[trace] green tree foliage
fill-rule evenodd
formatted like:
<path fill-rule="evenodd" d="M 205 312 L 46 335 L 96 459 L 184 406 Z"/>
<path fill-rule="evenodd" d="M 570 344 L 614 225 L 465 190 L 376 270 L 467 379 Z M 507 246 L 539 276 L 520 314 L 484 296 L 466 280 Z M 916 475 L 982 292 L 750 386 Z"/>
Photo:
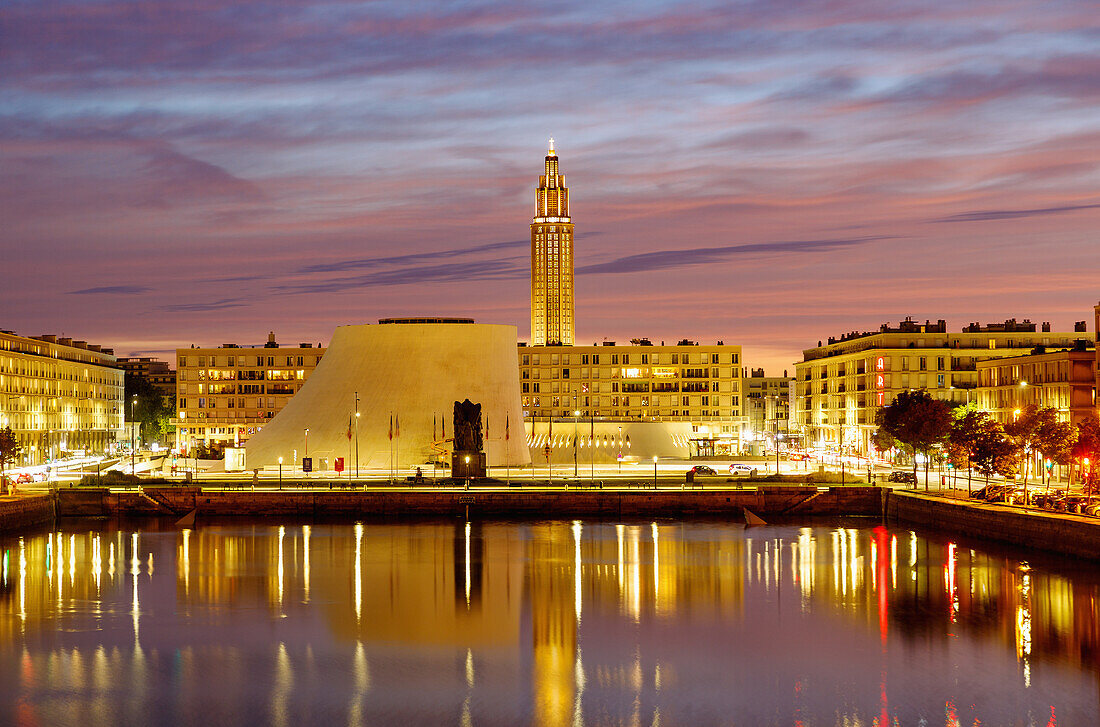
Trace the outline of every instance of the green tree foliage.
<path fill-rule="evenodd" d="M 1008 477 L 1016 473 L 1018 457 L 1018 450 L 1011 438 L 1007 436 L 1002 425 L 991 418 L 986 425 L 980 428 L 974 441 L 971 457 L 972 464 L 986 479 L 987 486 L 989 476 L 996 474 Z"/>
<path fill-rule="evenodd" d="M 4 482 L 4 476 L 8 462 L 14 463 L 22 452 L 23 447 L 9 426 L 0 431 L 0 483 Z"/>
<path fill-rule="evenodd" d="M 952 411 L 952 421 L 946 445 L 948 454 L 956 466 L 966 466 L 968 490 L 971 486 L 970 473 L 975 452 L 981 439 L 990 435 L 989 429 L 996 423 L 987 412 L 968 407 L 960 407 Z"/>
<path fill-rule="evenodd" d="M 1076 427 L 1078 436 L 1072 451 L 1072 457 L 1080 464 L 1082 471 L 1087 477 L 1090 493 L 1095 487 L 1095 475 L 1100 457 L 1100 419 L 1096 415 L 1092 415 L 1079 422 Z"/>
<path fill-rule="evenodd" d="M 125 379 L 125 416 L 128 423 L 135 421 L 140 423 L 140 431 L 143 442 L 161 441 L 164 435 L 169 431 L 172 408 L 170 404 L 145 376 L 127 373 Z M 136 395 L 137 399 L 136 407 L 130 408 Z"/>
<path fill-rule="evenodd" d="M 1018 450 L 1024 459 L 1024 484 L 1026 488 L 1029 466 L 1032 452 L 1038 452 L 1046 459 L 1058 464 L 1068 464 L 1077 436 L 1077 429 L 1068 423 L 1058 421 L 1056 409 L 1048 407 L 1042 407 L 1032 404 L 1024 408 L 1014 422 L 1007 425 L 1005 430 L 1015 443 Z"/>
<path fill-rule="evenodd" d="M 946 439 L 951 427 L 950 408 L 945 402 L 935 399 L 925 391 L 900 392 L 889 406 L 879 409 L 876 415 L 878 430 L 875 435 L 876 442 L 891 438 L 909 450 L 914 459 L 914 477 L 916 473 L 916 453 L 922 453 L 925 458 L 925 486 L 928 490 L 928 466 L 932 448 Z"/>

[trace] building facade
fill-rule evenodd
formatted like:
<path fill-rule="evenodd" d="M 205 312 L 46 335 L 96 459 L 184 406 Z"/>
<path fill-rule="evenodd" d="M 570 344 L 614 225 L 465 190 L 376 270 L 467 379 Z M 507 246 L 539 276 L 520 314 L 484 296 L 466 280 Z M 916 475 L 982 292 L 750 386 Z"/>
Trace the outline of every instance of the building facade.
<path fill-rule="evenodd" d="M 168 363 L 153 357 L 120 357 L 117 364 L 129 375 L 145 377 L 168 401 L 174 400 L 176 393 L 176 372 L 170 368 Z"/>
<path fill-rule="evenodd" d="M 981 361 L 977 363 L 978 385 L 974 395 L 977 405 L 1003 424 L 1011 422 L 1022 409 L 1031 404 L 1055 409 L 1061 421 L 1077 423 L 1096 412 L 1094 364 L 1097 355 L 1093 346 L 1079 345 L 1073 349 L 1037 352 L 1025 355 Z"/>
<path fill-rule="evenodd" d="M 208 446 L 240 446 L 249 439 L 288 402 L 314 370 L 326 349 L 307 343 L 286 347 L 278 344 L 271 333 L 267 343 L 260 346 L 242 346 L 235 344 L 224 344 L 215 348 L 189 348 L 176 350 L 177 376 L 176 397 L 176 451 L 185 455 L 198 443 Z"/>
<path fill-rule="evenodd" d="M 0 427 L 11 427 L 24 449 L 16 465 L 35 465 L 44 463 L 70 452 L 99 454 L 110 450 L 125 431 L 123 406 L 124 388 L 124 372 L 118 367 L 112 350 L 84 342 L 50 335 L 24 337 L 8 331 L 0 331 Z"/>
<path fill-rule="evenodd" d="M 1045 322 L 1039 332 L 1030 321 L 985 325 L 971 324 L 958 333 L 948 333 L 945 320 L 921 323 L 907 319 L 894 328 L 884 324 L 878 332 L 849 333 L 804 351 L 802 361 L 795 364 L 796 377 L 792 425 L 807 445 L 862 454 L 872 453 L 871 437 L 875 429 L 875 415 L 879 408 L 889 405 L 900 391 L 926 390 L 936 398 L 962 404 L 971 401 L 978 382 L 977 364 L 984 360 L 1022 355 L 1037 346 L 1072 348 L 1083 333 L 1052 332 Z"/>
<path fill-rule="evenodd" d="M 682 422 L 690 424 L 691 456 L 701 457 L 740 454 L 744 427 L 748 421 L 743 414 L 741 346 L 721 344 L 701 345 L 685 340 L 676 345 L 653 345 L 641 338 L 630 345 L 617 345 L 612 342 L 589 346 L 541 346 L 520 344 L 518 349 L 522 406 L 528 422 L 549 422 L 551 418 L 572 421 L 576 417 L 604 422 Z"/>
<path fill-rule="evenodd" d="M 569 194 L 564 175 L 559 174 L 558 160 L 551 137 L 548 153 L 544 161 L 544 173 L 540 176 L 535 195 L 535 208 L 531 226 L 531 341 L 533 345 L 572 345 L 574 341 L 574 285 L 573 226 L 569 212 Z"/>
<path fill-rule="evenodd" d="M 754 453 L 758 453 L 788 437 L 790 433 L 790 400 L 792 378 L 787 376 L 785 370 L 783 376 L 767 377 L 762 369 L 749 369 L 749 375 L 743 378 L 744 390 L 744 413 L 747 421 L 743 437 L 746 441 L 751 442 Z"/>

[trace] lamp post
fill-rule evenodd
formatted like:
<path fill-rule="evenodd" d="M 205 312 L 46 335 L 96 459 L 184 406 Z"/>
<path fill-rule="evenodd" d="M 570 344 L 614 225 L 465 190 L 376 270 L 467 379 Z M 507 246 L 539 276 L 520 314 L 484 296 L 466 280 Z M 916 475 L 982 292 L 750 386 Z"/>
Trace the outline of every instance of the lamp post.
<path fill-rule="evenodd" d="M 359 476 L 359 436 L 358 438 L 360 412 L 359 405 L 360 401 L 357 390 L 355 393 L 355 476 L 357 480 Z"/>
<path fill-rule="evenodd" d="M 131 402 L 131 472 L 132 476 L 136 476 L 135 439 L 135 410 L 138 397 L 134 395 Z"/>
<path fill-rule="evenodd" d="M 621 424 L 618 428 L 619 437 L 618 440 L 618 473 L 621 477 L 622 448 L 622 428 Z"/>
<path fill-rule="evenodd" d="M 279 489 L 282 490 L 282 475 L 283 457 L 280 456 L 278 459 L 279 469 Z"/>
<path fill-rule="evenodd" d="M 304 430 L 304 443 L 302 463 L 303 467 L 303 475 L 305 475 L 304 468 L 305 461 L 308 457 L 308 441 L 309 429 L 307 426 Z"/>
<path fill-rule="evenodd" d="M 465 464 L 465 474 L 466 476 L 465 489 L 469 491 L 470 483 L 470 473 L 469 468 L 470 456 L 466 454 L 464 458 Z"/>
<path fill-rule="evenodd" d="M 578 430 L 577 426 L 578 424 L 579 410 L 574 409 L 574 439 L 573 443 L 574 465 L 574 477 L 578 478 Z M 574 404 L 576 401 L 576 396 L 573 396 Z"/>
<path fill-rule="evenodd" d="M 655 454 L 652 458 L 654 467 L 654 489 L 657 490 L 657 464 L 658 458 Z"/>

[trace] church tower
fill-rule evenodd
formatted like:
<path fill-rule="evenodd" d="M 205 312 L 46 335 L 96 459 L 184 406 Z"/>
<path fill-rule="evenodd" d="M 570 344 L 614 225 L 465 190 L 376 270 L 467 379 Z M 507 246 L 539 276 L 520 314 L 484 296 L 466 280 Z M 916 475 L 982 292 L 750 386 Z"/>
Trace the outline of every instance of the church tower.
<path fill-rule="evenodd" d="M 573 227 L 569 213 L 569 198 L 564 175 L 559 174 L 558 159 L 551 137 L 548 153 L 544 161 L 544 174 L 539 177 L 539 185 L 536 190 L 534 215 L 531 225 L 531 345 L 574 345 L 574 294 Z"/>

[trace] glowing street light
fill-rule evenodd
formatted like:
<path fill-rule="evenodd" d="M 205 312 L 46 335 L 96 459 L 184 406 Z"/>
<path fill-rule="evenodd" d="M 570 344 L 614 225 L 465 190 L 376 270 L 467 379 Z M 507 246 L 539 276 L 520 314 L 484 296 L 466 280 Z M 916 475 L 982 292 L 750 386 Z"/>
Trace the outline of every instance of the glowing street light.
<path fill-rule="evenodd" d="M 657 464 L 658 458 L 656 454 L 652 457 L 654 468 L 654 489 L 657 489 Z"/>

